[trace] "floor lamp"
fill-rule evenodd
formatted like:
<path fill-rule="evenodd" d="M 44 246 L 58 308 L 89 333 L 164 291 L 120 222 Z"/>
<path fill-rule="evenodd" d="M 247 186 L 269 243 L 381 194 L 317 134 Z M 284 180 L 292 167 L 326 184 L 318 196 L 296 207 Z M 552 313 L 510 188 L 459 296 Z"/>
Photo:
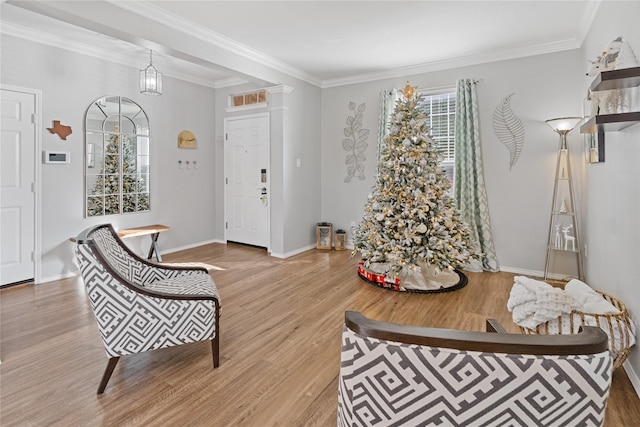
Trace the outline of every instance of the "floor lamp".
<path fill-rule="evenodd" d="M 553 197 L 552 201 L 544 276 L 545 280 L 548 278 L 550 261 L 552 253 L 556 251 L 572 252 L 576 254 L 578 267 L 578 278 L 583 280 L 583 270 L 578 226 L 570 159 L 566 138 L 567 134 L 583 119 L 579 117 L 564 117 L 551 119 L 545 121 L 554 131 L 560 135 L 557 157 Z M 561 183 L 567 183 L 570 201 L 568 207 L 564 199 L 559 203 L 558 196 L 558 188 Z M 571 223 L 563 226 L 562 218 L 569 218 Z M 559 236 L 561 227 L 563 236 Z M 573 236 L 568 234 L 573 231 Z"/>

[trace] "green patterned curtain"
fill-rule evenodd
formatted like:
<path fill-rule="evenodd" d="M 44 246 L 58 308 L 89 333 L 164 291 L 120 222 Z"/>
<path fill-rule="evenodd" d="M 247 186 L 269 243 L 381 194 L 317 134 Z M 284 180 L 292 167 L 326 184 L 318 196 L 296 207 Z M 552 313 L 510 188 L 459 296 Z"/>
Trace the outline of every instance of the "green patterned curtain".
<path fill-rule="evenodd" d="M 455 176 L 454 195 L 458 209 L 460 210 L 463 218 L 470 226 L 483 255 L 480 263 L 469 265 L 468 269 L 474 271 L 488 270 L 493 272 L 500 271 L 494 248 L 489 215 L 488 201 L 485 186 L 479 132 L 477 102 L 475 83 L 472 79 L 462 79 L 457 81 L 455 136 Z"/>
<path fill-rule="evenodd" d="M 396 101 L 399 95 L 399 91 L 396 88 L 380 91 L 380 103 L 379 124 L 377 145 L 376 166 L 376 171 L 378 166 L 383 142 L 385 138 L 389 133 L 389 128 L 390 116 L 394 109 Z"/>

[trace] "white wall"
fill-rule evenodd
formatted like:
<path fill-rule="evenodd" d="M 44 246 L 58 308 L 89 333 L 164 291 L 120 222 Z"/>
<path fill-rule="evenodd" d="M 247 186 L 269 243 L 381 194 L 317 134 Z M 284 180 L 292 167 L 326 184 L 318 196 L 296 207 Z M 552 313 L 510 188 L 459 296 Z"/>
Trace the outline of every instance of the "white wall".
<path fill-rule="evenodd" d="M 605 163 L 585 165 L 584 173 L 585 179 L 584 240 L 588 247 L 588 256 L 585 260 L 586 279 L 591 286 L 604 291 L 623 301 L 629 310 L 636 325 L 640 325 L 640 293 L 638 283 L 640 271 L 640 123 L 621 131 L 605 133 Z M 582 47 L 583 65 L 589 59 L 593 60 L 608 46 L 609 42 L 619 36 L 630 43 L 638 58 L 640 58 L 640 1 L 628 2 L 602 2 L 595 20 Z M 639 395 L 640 393 L 640 353 L 637 346 L 632 349 L 628 360 L 627 371 Z M 583 78 L 585 91 L 592 78 Z"/>
<path fill-rule="evenodd" d="M 520 272 L 542 272 L 544 268 L 556 155 L 559 137 L 543 122 L 548 118 L 581 115 L 583 92 L 582 82 L 583 68 L 579 50 L 562 52 L 468 67 L 323 90 L 322 117 L 322 220 L 332 222 L 336 226 L 349 229 L 351 221 L 360 220 L 367 195 L 374 183 L 379 101 L 379 91 L 393 87 L 402 88 L 407 80 L 423 89 L 445 86 L 454 86 L 458 78 L 472 78 L 480 81 L 477 87 L 481 141 L 488 198 L 496 251 L 502 269 Z M 350 101 L 366 104 L 363 127 L 371 130 L 366 153 L 365 180 L 345 183 L 346 167 L 344 162 L 346 153 L 342 147 L 343 131 Z M 511 103 L 513 111 L 523 122 L 525 134 L 525 145 L 518 162 L 509 171 L 509 153 L 493 133 L 492 116 L 499 101 L 514 92 Z M 575 160 L 582 159 L 582 139 L 577 131 L 567 137 Z"/>
<path fill-rule="evenodd" d="M 288 81 L 296 88 L 288 97 L 288 109 L 284 109 L 285 117 L 285 127 L 283 143 L 284 217 L 284 240 L 283 255 L 293 254 L 303 249 L 315 246 L 315 226 L 320 220 L 322 200 L 321 193 L 321 126 L 320 119 L 321 92 L 319 88 L 308 84 L 300 84 L 294 81 Z M 300 167 L 297 167 L 296 159 L 300 159 Z"/>
<path fill-rule="evenodd" d="M 68 165 L 42 165 L 42 190 L 40 195 L 42 216 L 42 236 L 41 281 L 47 281 L 74 274 L 77 270 L 73 262 L 72 245 L 68 239 L 94 223 L 112 222 L 118 229 L 161 222 L 172 228 L 160 237 L 160 245 L 163 250 L 193 245 L 214 239 L 215 205 L 212 189 L 215 184 L 214 163 L 214 90 L 182 81 L 165 77 L 163 96 L 151 97 L 140 94 L 138 86 L 139 70 L 4 35 L 1 41 L 1 84 L 42 90 L 42 98 L 42 150 L 63 150 L 71 152 L 72 163 Z M 140 104 L 147 114 L 150 122 L 152 167 L 150 212 L 85 219 L 83 196 L 84 115 L 91 101 L 105 95 L 119 95 L 127 97 Z M 198 139 L 198 149 L 192 150 L 177 149 L 177 134 L 184 129 L 190 129 Z M 72 127 L 73 133 L 64 141 L 46 131 L 54 119 Z M 148 249 L 148 238 L 136 238 L 128 240 L 132 247 L 142 253 Z M 198 170 L 178 169 L 179 160 L 198 160 Z M 162 64 L 157 62 L 157 67 L 162 71 Z"/>

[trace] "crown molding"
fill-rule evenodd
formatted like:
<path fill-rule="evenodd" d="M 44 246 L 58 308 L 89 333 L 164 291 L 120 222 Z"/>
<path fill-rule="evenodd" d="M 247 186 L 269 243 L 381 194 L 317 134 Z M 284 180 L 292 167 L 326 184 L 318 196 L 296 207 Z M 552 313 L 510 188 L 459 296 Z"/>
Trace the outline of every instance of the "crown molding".
<path fill-rule="evenodd" d="M 115 0 L 105 0 L 120 8 L 146 17 L 185 35 L 184 29 L 189 28 L 188 34 L 204 42 L 233 53 L 239 56 L 306 82 L 320 87 L 323 82 L 312 75 L 291 65 L 262 53 L 195 23 L 172 13 L 156 7 L 145 0 L 130 2 L 126 2 Z"/>
<path fill-rule="evenodd" d="M 322 82 L 321 88 L 327 88 L 355 84 L 365 83 L 373 81 L 427 73 L 476 65 L 487 63 L 565 51 L 579 48 L 581 46 L 576 39 L 546 43 L 536 45 L 525 48 L 516 48 L 503 51 L 484 54 L 472 55 L 464 57 L 446 59 L 427 63 L 393 69 L 381 72 L 367 73 L 341 78 L 326 80 Z"/>
<path fill-rule="evenodd" d="M 36 43 L 45 45 L 79 54 L 122 65 L 138 70 L 144 67 L 146 63 L 137 55 L 135 57 L 110 50 L 103 49 L 65 37 L 8 22 L 3 21 L 0 27 L 0 33 Z M 219 80 L 205 79 L 193 75 L 177 72 L 167 67 L 163 67 L 161 71 L 163 76 L 173 78 L 216 89 L 220 88 L 233 86 L 246 83 L 245 80 L 235 77 L 231 77 Z M 138 78 L 137 70 L 134 77 Z"/>
<path fill-rule="evenodd" d="M 266 88 L 265 90 L 269 93 L 279 94 L 281 93 L 285 94 L 289 94 L 293 92 L 295 88 L 285 85 L 274 85 L 276 86 L 271 86 Z"/>
<path fill-rule="evenodd" d="M 218 89 L 236 86 L 241 85 L 247 83 L 247 81 L 243 79 L 236 77 L 228 77 L 230 78 L 220 79 L 215 81 L 213 86 L 211 86 L 215 89 Z"/>
<path fill-rule="evenodd" d="M 321 88 L 328 88 L 369 82 L 373 81 L 419 74 L 487 63 L 558 52 L 580 48 L 584 41 L 596 17 L 602 0 L 588 1 L 574 38 L 566 40 L 539 44 L 524 48 L 516 48 L 500 52 L 483 54 L 457 58 L 453 58 L 379 72 L 359 74 L 342 78 L 330 79 L 322 81 Z"/>
<path fill-rule="evenodd" d="M 144 62 L 138 61 L 135 62 L 125 55 L 119 54 L 67 38 L 58 36 L 48 32 L 38 30 L 9 22 L 2 22 L 0 29 L 0 33 L 36 43 L 54 47 L 83 55 L 97 58 L 127 66 L 134 67 L 140 66 Z"/>
<path fill-rule="evenodd" d="M 576 33 L 575 38 L 579 45 L 581 47 L 595 19 L 601 3 L 601 0 L 596 0 L 587 2 L 584 13 L 578 26 Z"/>

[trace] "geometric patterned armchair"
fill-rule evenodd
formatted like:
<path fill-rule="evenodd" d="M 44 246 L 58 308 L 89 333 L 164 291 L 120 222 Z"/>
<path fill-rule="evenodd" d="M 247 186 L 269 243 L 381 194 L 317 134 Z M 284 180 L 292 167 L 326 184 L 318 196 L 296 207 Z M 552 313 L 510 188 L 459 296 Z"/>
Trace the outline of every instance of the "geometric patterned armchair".
<path fill-rule="evenodd" d="M 470 332 L 401 325 L 371 320 L 356 312 L 346 312 L 342 341 L 341 363 L 339 381 L 338 426 L 491 426 L 498 425 L 521 426 L 602 426 L 611 385 L 613 358 L 608 349 L 607 336 L 600 328 L 586 327 L 576 335 L 535 336 L 505 333 L 501 326 L 494 321 L 487 321 L 487 332 Z"/>
<path fill-rule="evenodd" d="M 125 245 L 109 223 L 85 229 L 76 239 L 75 253 L 87 292 L 109 360 L 98 389 L 98 395 L 103 392 L 120 357 L 126 355 L 199 341 L 211 340 L 214 368 L 219 366 L 220 318 L 220 298 L 216 286 L 205 268 L 195 267 L 165 266 L 148 262 L 135 254 Z"/>

